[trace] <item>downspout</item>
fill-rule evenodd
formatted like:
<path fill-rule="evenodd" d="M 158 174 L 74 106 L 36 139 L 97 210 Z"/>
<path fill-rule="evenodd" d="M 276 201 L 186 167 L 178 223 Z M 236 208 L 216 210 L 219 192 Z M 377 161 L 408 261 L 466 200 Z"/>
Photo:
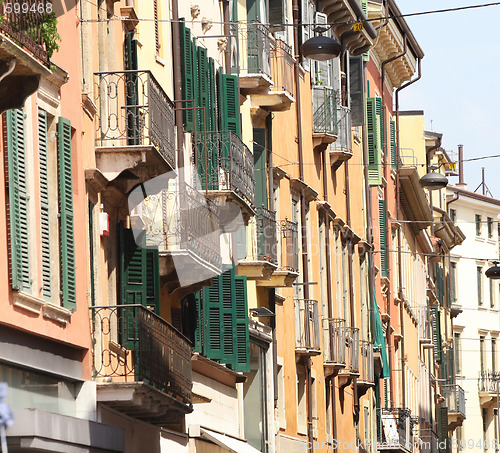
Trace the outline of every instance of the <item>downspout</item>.
<path fill-rule="evenodd" d="M 397 218 L 401 219 L 402 217 L 400 195 L 400 171 L 402 163 L 400 157 L 399 110 L 399 92 L 403 89 L 416 82 L 421 78 L 421 58 L 418 58 L 418 74 L 416 78 L 396 89 L 395 97 L 396 105 L 396 150 L 397 156 L 396 161 L 397 169 L 395 187 L 396 185 Z M 398 293 L 400 300 L 400 316 L 401 334 L 404 338 L 404 316 L 402 300 L 403 291 L 402 286 L 402 276 L 403 272 L 402 267 L 402 235 L 401 228 L 399 228 L 398 233 L 398 282 L 399 284 Z M 406 382 L 404 370 L 405 344 L 404 340 L 401 343 L 401 353 L 403 361 L 402 368 L 402 398 L 403 408 L 406 408 L 406 391 L 405 393 Z"/>
<path fill-rule="evenodd" d="M 402 52 L 382 62 L 381 69 L 382 108 L 382 119 L 384 127 L 383 142 L 383 146 L 384 160 L 383 164 L 385 181 L 389 181 L 388 169 L 387 136 L 387 123 L 385 103 L 385 66 L 389 63 L 405 55 L 407 51 L 407 38 L 405 33 L 404 38 L 404 47 Z M 386 312 L 389 316 L 387 332 L 387 341 L 389 352 L 390 384 L 390 406 L 394 408 L 394 380 L 392 377 L 392 373 L 394 369 L 394 352 L 392 346 L 391 319 L 390 318 L 391 294 L 390 284 L 387 293 L 387 301 Z M 392 236 L 391 231 L 390 222 L 386 222 L 386 246 Z M 387 260 L 387 277 L 389 281 L 391 281 L 392 269 L 391 270 L 390 260 Z M 387 202 L 389 198 L 388 187 L 387 183 L 384 188 L 384 198 Z M 388 219 L 388 203 L 386 203 L 385 208 L 386 219 Z"/>
<path fill-rule="evenodd" d="M 299 167 L 299 177 L 300 181 L 304 181 L 303 145 L 301 113 L 300 77 L 299 64 L 299 0 L 293 0 L 292 4 L 294 39 L 295 60 L 294 65 L 295 90 L 297 130 L 298 155 Z M 304 360 L 306 379 L 307 421 L 307 432 L 308 440 L 312 453 L 314 444 L 312 410 L 312 390 L 311 367 L 311 358 L 307 356 Z M 301 235 L 302 257 L 302 268 L 303 282 L 307 283 L 309 279 L 308 274 L 307 235 L 305 205 L 305 193 L 303 188 L 300 195 L 301 216 Z M 306 283 L 303 288 L 304 299 L 309 300 L 309 288 Z"/>

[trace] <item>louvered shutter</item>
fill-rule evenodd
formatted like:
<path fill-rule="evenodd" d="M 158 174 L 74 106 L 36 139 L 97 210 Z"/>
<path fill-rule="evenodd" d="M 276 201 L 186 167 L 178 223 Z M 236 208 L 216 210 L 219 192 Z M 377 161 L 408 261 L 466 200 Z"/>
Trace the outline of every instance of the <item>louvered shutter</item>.
<path fill-rule="evenodd" d="M 310 0 L 301 0 L 301 24 L 304 24 L 301 27 L 302 44 L 310 38 L 312 34 L 312 27 L 310 24 L 312 24 L 314 19 L 313 13 L 314 11 L 313 5 L 312 7 Z M 305 70 L 310 71 L 311 64 L 311 60 L 302 56 L 302 65 Z"/>
<path fill-rule="evenodd" d="M 72 153 L 71 144 L 71 125 L 69 120 L 61 117 L 58 122 L 59 172 L 59 197 L 60 243 L 61 282 L 62 306 L 72 310 L 76 310 L 76 292 L 75 259 L 74 224 L 73 205 Z"/>
<path fill-rule="evenodd" d="M 203 107 L 204 111 L 199 109 L 196 111 L 197 121 L 197 131 L 200 132 L 204 131 L 209 124 L 209 111 L 208 106 L 209 102 L 208 83 L 209 83 L 208 78 L 207 65 L 208 67 L 207 50 L 202 47 L 195 46 L 197 67 L 196 73 L 197 91 L 197 106 Z"/>
<path fill-rule="evenodd" d="M 222 333 L 223 351 L 222 362 L 228 364 L 235 364 L 236 348 L 235 349 L 236 330 L 236 315 L 234 307 L 235 293 L 234 281 L 235 275 L 234 266 L 231 269 L 225 272 L 219 277 L 221 284 L 222 308 L 221 316 L 222 320 Z"/>
<path fill-rule="evenodd" d="M 5 135 L 8 153 L 8 165 L 9 219 L 10 259 L 11 281 L 13 289 L 27 291 L 31 288 L 29 246 L 28 209 L 27 176 L 25 148 L 24 112 L 21 108 L 6 111 Z"/>
<path fill-rule="evenodd" d="M 437 410 L 438 412 L 437 416 L 438 425 L 439 447 L 439 453 L 449 453 L 448 426 L 448 407 L 444 406 L 438 406 Z"/>
<path fill-rule="evenodd" d="M 330 76 L 330 72 L 331 60 L 325 61 L 312 61 L 310 67 L 311 65 L 311 79 L 314 85 L 317 85 L 329 87 L 331 86 Z M 316 12 L 314 18 L 314 23 L 325 28 L 325 26 L 327 23 L 327 18 L 326 14 Z M 329 36 L 330 34 L 328 30 L 324 35 Z M 319 36 L 319 32 L 315 34 Z"/>
<path fill-rule="evenodd" d="M 181 50 L 182 94 L 184 100 L 194 100 L 194 73 L 191 34 L 190 30 L 185 26 L 184 19 L 179 22 L 180 28 Z M 189 109 L 183 111 L 184 125 L 186 132 L 194 132 L 194 110 L 192 110 L 193 104 L 185 102 L 182 107 Z"/>
<path fill-rule="evenodd" d="M 368 164 L 369 184 L 372 186 L 380 185 L 382 182 L 381 159 L 381 152 L 379 146 L 380 141 L 379 139 L 380 131 L 378 121 L 378 117 L 376 113 L 376 102 L 375 98 L 367 98 L 367 130 L 368 152 Z"/>
<path fill-rule="evenodd" d="M 160 316 L 160 284 L 159 261 L 159 253 L 158 249 L 146 249 L 145 253 L 146 271 L 146 307 Z"/>
<path fill-rule="evenodd" d="M 441 332 L 441 323 L 439 305 L 433 305 L 432 308 L 433 316 L 432 327 L 432 331 L 434 350 L 434 359 L 438 364 L 442 363 L 443 354 Z"/>
<path fill-rule="evenodd" d="M 286 12 L 284 6 L 284 0 L 269 0 L 269 16 L 270 30 L 273 32 L 284 31 L 285 27 L 284 25 L 286 20 Z"/>
<path fill-rule="evenodd" d="M 391 160 L 391 166 L 395 171 L 397 168 L 397 156 L 396 135 L 396 124 L 394 120 L 390 120 L 390 138 Z"/>
<path fill-rule="evenodd" d="M 379 143 L 378 145 L 381 153 L 385 151 L 384 148 L 384 140 L 385 132 L 384 128 L 383 109 L 382 99 L 378 97 L 376 97 L 376 112 L 379 131 L 378 140 L 379 138 Z"/>
<path fill-rule="evenodd" d="M 132 230 L 126 229 L 120 223 L 120 247 L 121 263 L 120 282 L 121 292 L 120 296 L 122 305 L 133 304 L 146 305 L 147 299 L 145 283 L 147 279 L 146 274 L 146 249 L 137 246 Z"/>
<path fill-rule="evenodd" d="M 208 78 L 208 113 L 207 111 L 208 120 L 207 131 L 217 131 L 217 104 L 216 87 L 215 64 L 213 58 L 209 57 L 208 62 L 207 72 Z"/>
<path fill-rule="evenodd" d="M 203 348 L 205 336 L 204 311 L 203 312 L 202 291 L 195 293 L 196 307 L 196 327 L 194 335 L 194 351 L 201 353 L 203 353 Z"/>
<path fill-rule="evenodd" d="M 221 276 L 213 279 L 212 286 L 203 288 L 202 306 L 203 304 L 204 337 L 203 352 L 206 357 L 215 360 L 219 360 L 223 358 L 223 342 L 222 309 L 222 299 Z"/>
<path fill-rule="evenodd" d="M 266 151 L 266 130 L 262 128 L 253 128 L 253 151 L 254 157 L 255 179 L 255 204 L 257 208 L 263 207 L 267 208 L 268 195 L 267 190 L 267 173 L 266 158 L 267 160 Z"/>
<path fill-rule="evenodd" d="M 220 127 L 220 131 L 231 131 L 240 136 L 240 111 L 237 76 L 220 73 L 220 104 L 221 108 L 220 117 L 221 122 Z"/>
<path fill-rule="evenodd" d="M 130 145 L 140 145 L 140 116 L 138 104 L 139 93 L 138 78 L 137 72 L 129 72 L 125 74 L 126 82 L 126 103 L 127 107 L 126 112 L 127 143 Z M 127 33 L 125 40 L 125 68 L 129 71 L 137 71 L 138 67 L 138 57 L 137 40 L 135 39 L 135 30 Z"/>
<path fill-rule="evenodd" d="M 364 64 L 361 56 L 349 58 L 349 89 L 351 101 L 350 105 L 351 107 L 351 126 L 362 126 L 364 122 Z"/>
<path fill-rule="evenodd" d="M 385 200 L 379 200 L 379 215 L 380 237 L 380 246 L 381 268 L 382 276 L 387 277 L 388 273 L 387 250 L 386 222 L 386 217 Z"/>
<path fill-rule="evenodd" d="M 364 13 L 367 18 L 368 16 L 368 0 L 361 0 L 361 5 Z M 363 61 L 367 62 L 370 61 L 370 55 L 369 51 L 365 52 L 362 57 Z"/>
<path fill-rule="evenodd" d="M 235 292 L 234 309 L 236 317 L 236 338 L 235 345 L 236 352 L 235 361 L 233 364 L 233 370 L 239 372 L 250 372 L 250 346 L 248 320 L 248 309 L 246 285 L 247 281 L 246 276 L 236 276 L 234 282 Z"/>
<path fill-rule="evenodd" d="M 39 155 L 40 189 L 40 214 L 41 236 L 42 281 L 42 295 L 45 300 L 50 300 L 52 295 L 51 290 L 51 274 L 50 251 L 50 229 L 49 206 L 49 187 L 48 164 L 47 135 L 48 124 L 47 121 L 47 114 L 44 110 L 38 109 L 38 147 Z"/>

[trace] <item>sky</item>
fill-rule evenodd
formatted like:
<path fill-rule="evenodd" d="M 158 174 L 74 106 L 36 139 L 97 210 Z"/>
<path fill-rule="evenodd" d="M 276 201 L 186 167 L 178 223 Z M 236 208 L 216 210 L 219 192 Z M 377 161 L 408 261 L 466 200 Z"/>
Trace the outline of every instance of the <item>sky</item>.
<path fill-rule="evenodd" d="M 422 79 L 400 92 L 400 110 L 424 110 L 426 129 L 443 134 L 442 146 L 448 151 L 457 151 L 457 145 L 464 144 L 464 159 L 500 154 L 500 40 L 497 32 L 500 28 L 500 6 L 492 6 L 484 8 L 411 17 L 406 20 L 425 55 L 422 61 Z M 481 168 L 485 166 L 485 178 L 486 184 L 495 198 L 500 198 L 500 157 L 464 163 L 464 179 L 468 189 L 473 191 L 481 184 Z M 396 0 L 402 14 L 486 3 L 494 0 L 419 0 Z M 451 177 L 449 183 L 457 183 L 459 178 Z"/>

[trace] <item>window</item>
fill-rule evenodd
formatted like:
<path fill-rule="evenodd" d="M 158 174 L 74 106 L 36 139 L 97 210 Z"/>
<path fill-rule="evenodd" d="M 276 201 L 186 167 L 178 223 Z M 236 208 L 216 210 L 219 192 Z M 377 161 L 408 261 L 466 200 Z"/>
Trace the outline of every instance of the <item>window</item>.
<path fill-rule="evenodd" d="M 450 294 L 451 302 L 452 304 L 456 303 L 458 299 L 457 296 L 457 263 L 453 262 L 451 262 L 450 269 Z"/>
<path fill-rule="evenodd" d="M 492 338 L 491 341 L 492 364 L 491 371 L 494 372 L 496 372 L 496 338 Z"/>
<path fill-rule="evenodd" d="M 297 428 L 299 433 L 303 434 L 307 434 L 307 419 L 306 396 L 306 392 L 305 373 L 304 366 L 297 364 Z"/>
<path fill-rule="evenodd" d="M 455 332 L 454 335 L 454 354 L 455 370 L 456 374 L 460 374 L 461 372 L 461 344 L 460 333 Z"/>
<path fill-rule="evenodd" d="M 484 375 L 485 371 L 485 338 L 484 336 L 480 336 L 480 367 L 481 375 Z"/>
<path fill-rule="evenodd" d="M 499 433 L 500 435 L 498 428 L 499 428 L 498 419 L 498 410 L 496 409 L 493 410 L 494 426 L 494 439 L 498 440 L 497 441 L 495 444 L 495 452 L 498 452 L 499 450 Z"/>
<path fill-rule="evenodd" d="M 379 213 L 380 245 L 380 249 L 381 269 L 383 277 L 387 277 L 388 273 L 387 245 L 386 226 L 386 217 L 385 200 L 379 200 Z"/>
<path fill-rule="evenodd" d="M 488 238 L 493 238 L 493 219 L 490 217 L 488 217 L 487 220 L 487 226 Z"/>
<path fill-rule="evenodd" d="M 484 449 L 486 450 L 487 441 L 486 443 L 487 437 L 487 410 L 488 409 L 484 408 L 482 410 L 482 421 L 483 437 L 483 441 Z"/>
<path fill-rule="evenodd" d="M 482 236 L 481 235 L 481 216 L 477 214 L 475 216 L 476 235 L 478 237 Z"/>
<path fill-rule="evenodd" d="M 478 306 L 482 306 L 483 305 L 482 276 L 482 268 L 481 266 L 477 266 L 477 290 Z"/>
<path fill-rule="evenodd" d="M 488 279 L 489 285 L 489 290 L 490 304 L 490 308 L 495 308 L 495 287 L 494 280 L 492 279 Z"/>

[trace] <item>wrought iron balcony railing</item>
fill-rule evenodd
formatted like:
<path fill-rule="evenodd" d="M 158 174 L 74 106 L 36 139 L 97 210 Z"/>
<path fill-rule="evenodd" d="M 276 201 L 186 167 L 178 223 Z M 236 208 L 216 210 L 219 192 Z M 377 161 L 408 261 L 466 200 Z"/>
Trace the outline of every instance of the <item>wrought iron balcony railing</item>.
<path fill-rule="evenodd" d="M 352 153 L 352 139 L 351 118 L 350 109 L 347 107 L 341 105 L 337 105 L 337 131 L 338 137 L 336 141 L 330 145 L 330 151 L 336 151 L 346 153 Z"/>
<path fill-rule="evenodd" d="M 359 329 L 351 327 L 346 327 L 346 366 L 346 370 L 347 370 L 353 373 L 359 373 Z"/>
<path fill-rule="evenodd" d="M 257 207 L 256 212 L 257 242 L 258 256 L 259 260 L 269 261 L 270 263 L 277 264 L 277 240 L 276 235 L 277 231 L 276 222 L 276 213 L 262 207 Z"/>
<path fill-rule="evenodd" d="M 91 306 L 91 331 L 93 347 L 92 353 L 93 361 L 93 374 L 95 379 L 102 380 L 111 378 L 112 382 L 144 382 L 182 402 L 187 405 L 192 403 L 191 344 L 181 333 L 160 317 L 142 305 L 120 305 L 118 306 Z"/>
<path fill-rule="evenodd" d="M 295 299 L 296 333 L 296 349 L 298 352 L 311 353 L 312 351 L 320 353 L 320 341 L 319 320 L 318 303 L 316 300 L 304 299 Z"/>
<path fill-rule="evenodd" d="M 135 208 L 131 214 L 139 217 L 146 231 L 146 245 L 158 247 L 159 253 L 168 252 L 175 254 L 184 251 L 194 254 L 204 262 L 219 269 L 221 265 L 219 219 L 219 208 L 203 194 L 186 184 L 181 189 L 175 181 L 170 181 L 170 187 L 156 194 L 149 195 L 140 205 Z"/>
<path fill-rule="evenodd" d="M 97 82 L 97 100 L 99 116 L 97 136 L 97 145 L 104 147 L 120 147 L 140 145 L 147 145 L 154 146 L 172 168 L 175 168 L 175 116 L 174 105 L 150 71 L 117 71 L 113 72 L 96 72 Z"/>
<path fill-rule="evenodd" d="M 443 385 L 443 394 L 446 400 L 446 404 L 449 413 L 456 413 L 460 414 L 465 417 L 465 393 L 463 388 L 459 385 L 455 384 L 456 385 Z"/>
<path fill-rule="evenodd" d="M 253 206 L 255 201 L 255 187 L 253 154 L 235 133 L 228 131 L 210 131 L 205 133 L 193 134 L 193 146 L 199 176 L 203 190 L 216 191 L 231 191 L 237 193 L 248 205 Z"/>
<path fill-rule="evenodd" d="M 361 365 L 360 376 L 359 380 L 365 382 L 374 383 L 374 366 L 373 345 L 370 341 L 364 340 L 360 340 L 361 346 L 360 350 L 361 352 Z"/>
<path fill-rule="evenodd" d="M 324 353 L 324 359 L 325 363 L 334 364 L 341 366 L 345 366 L 346 362 L 346 334 L 345 319 L 323 319 L 324 328 L 327 332 L 326 343 Z"/>
<path fill-rule="evenodd" d="M 413 433 L 413 422 L 410 410 L 399 408 L 386 409 L 382 408 L 377 408 L 377 436 L 378 450 L 381 451 L 403 449 L 409 452 L 413 451 L 414 438 Z"/>
<path fill-rule="evenodd" d="M 53 9 L 52 1 L 46 0 L 10 0 L 0 3 L 0 16 L 3 18 L 0 22 L 0 32 L 8 35 L 18 43 L 32 53 L 36 57 L 47 65 L 51 65 L 47 51 L 46 42 L 44 41 L 43 28 L 44 23 Z"/>
<path fill-rule="evenodd" d="M 287 270 L 293 272 L 299 272 L 299 255 L 298 232 L 298 225 L 296 222 L 292 222 L 287 219 L 280 221 L 281 226 L 281 230 L 282 236 L 285 242 L 285 258 L 282 267 Z"/>
<path fill-rule="evenodd" d="M 242 74 L 263 74 L 271 78 L 270 54 L 271 50 L 271 34 L 268 26 L 258 22 L 252 22 L 244 24 L 238 24 L 237 30 L 239 37 L 240 48 L 242 52 L 246 52 L 245 58 L 240 58 L 240 70 Z"/>
<path fill-rule="evenodd" d="M 497 386 L 500 386 L 500 372 L 488 371 L 483 371 L 479 373 L 478 384 L 478 391 L 484 393 L 497 393 Z"/>
<path fill-rule="evenodd" d="M 337 93 L 333 88 L 320 86 L 313 86 L 313 132 L 332 135 L 337 135 Z"/>
<path fill-rule="evenodd" d="M 294 73 L 293 68 L 294 64 L 294 60 L 291 47 L 283 41 L 279 39 L 277 39 L 271 42 L 271 71 L 272 79 L 274 84 L 273 91 L 284 91 L 293 96 L 294 90 Z"/>

